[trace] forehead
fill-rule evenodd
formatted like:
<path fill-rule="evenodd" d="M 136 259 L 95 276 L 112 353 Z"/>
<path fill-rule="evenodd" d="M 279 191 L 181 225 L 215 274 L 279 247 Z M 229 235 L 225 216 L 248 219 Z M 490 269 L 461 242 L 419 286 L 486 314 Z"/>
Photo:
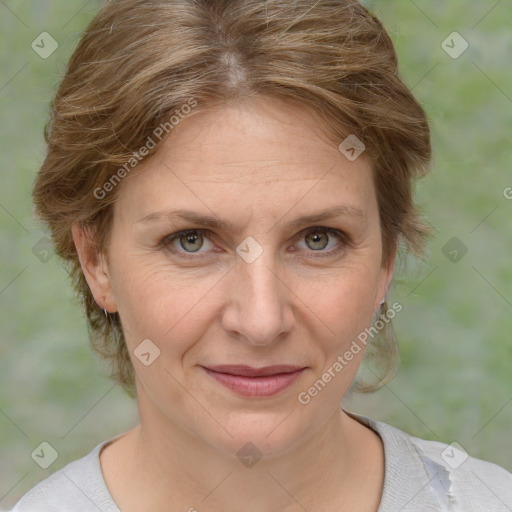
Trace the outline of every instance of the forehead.
<path fill-rule="evenodd" d="M 285 209 L 300 202 L 302 207 L 318 205 L 333 207 L 340 205 L 368 209 L 375 195 L 370 162 L 362 156 L 351 162 L 338 150 L 337 145 L 326 138 L 319 120 L 305 109 L 279 101 L 264 99 L 238 105 L 227 105 L 201 111 L 182 120 L 153 156 L 141 164 L 125 185 L 119 202 L 130 206 L 130 210 L 140 216 L 164 208 L 177 201 L 191 201 L 199 206 L 226 209 L 235 205 L 251 208 L 271 203 L 274 211 Z"/>
<path fill-rule="evenodd" d="M 184 119 L 162 146 L 160 156 L 171 156 L 171 161 L 185 165 L 192 159 L 197 163 L 205 163 L 208 167 L 217 166 L 216 172 L 225 169 L 227 175 L 243 178 L 240 170 L 247 171 L 247 178 L 265 177 L 258 169 L 268 168 L 276 171 L 275 179 L 282 177 L 278 169 L 289 166 L 312 168 L 320 168 L 330 165 L 341 156 L 336 144 L 326 139 L 322 132 L 320 121 L 308 111 L 290 103 L 275 99 L 257 98 L 249 102 L 219 106 L 205 110 Z M 256 172 L 249 172 L 251 167 Z"/>

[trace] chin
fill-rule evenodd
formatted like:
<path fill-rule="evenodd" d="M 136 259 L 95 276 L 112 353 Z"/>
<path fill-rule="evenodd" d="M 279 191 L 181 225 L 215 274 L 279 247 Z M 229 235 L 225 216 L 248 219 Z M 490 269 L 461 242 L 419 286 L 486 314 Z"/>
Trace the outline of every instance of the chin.
<path fill-rule="evenodd" d="M 311 408 L 306 412 L 303 406 L 292 404 L 298 410 L 282 407 L 250 412 L 243 412 L 239 410 L 235 412 L 227 411 L 221 416 L 217 412 L 216 418 L 224 428 L 219 427 L 205 432 L 195 431 L 204 441 L 224 456 L 235 456 L 239 459 L 245 455 L 271 458 L 281 456 L 295 449 L 301 444 L 318 432 L 328 419 L 328 415 L 319 414 Z"/>
<path fill-rule="evenodd" d="M 259 458 L 263 456 L 270 458 L 282 455 L 292 450 L 303 441 L 305 434 L 304 429 L 299 429 L 294 420 L 283 420 L 283 415 L 263 413 L 252 413 L 239 418 L 232 418 L 229 425 L 228 432 L 217 430 L 217 434 L 213 438 L 209 432 L 203 439 L 221 454 L 228 456 L 235 456 L 241 460 L 246 456 Z"/>

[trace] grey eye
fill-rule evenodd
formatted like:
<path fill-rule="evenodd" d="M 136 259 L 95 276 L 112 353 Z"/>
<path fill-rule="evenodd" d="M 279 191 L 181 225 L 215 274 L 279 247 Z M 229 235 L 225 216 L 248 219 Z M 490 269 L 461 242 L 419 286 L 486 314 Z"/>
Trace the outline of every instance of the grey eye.
<path fill-rule="evenodd" d="M 180 244 L 183 249 L 188 252 L 196 252 L 202 248 L 204 242 L 204 238 L 202 234 L 198 233 L 189 233 L 183 235 L 179 237 Z"/>
<path fill-rule="evenodd" d="M 329 240 L 329 236 L 327 232 L 323 231 L 316 231 L 309 233 L 305 236 L 305 240 L 307 245 L 310 249 L 316 250 L 320 250 L 325 248 L 328 244 Z"/>

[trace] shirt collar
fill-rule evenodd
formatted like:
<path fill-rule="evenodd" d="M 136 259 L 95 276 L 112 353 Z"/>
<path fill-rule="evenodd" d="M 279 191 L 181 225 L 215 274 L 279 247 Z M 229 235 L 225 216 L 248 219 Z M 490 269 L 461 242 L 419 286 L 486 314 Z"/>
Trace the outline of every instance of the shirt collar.
<path fill-rule="evenodd" d="M 418 510 L 431 512 L 448 511 L 453 510 L 450 506 L 450 494 L 451 485 L 450 474 L 444 467 L 425 455 L 421 448 L 414 443 L 410 435 L 392 426 L 352 412 L 344 411 L 354 419 L 376 432 L 381 438 L 384 446 L 385 468 L 383 492 L 380 505 L 377 512 L 418 512 Z"/>

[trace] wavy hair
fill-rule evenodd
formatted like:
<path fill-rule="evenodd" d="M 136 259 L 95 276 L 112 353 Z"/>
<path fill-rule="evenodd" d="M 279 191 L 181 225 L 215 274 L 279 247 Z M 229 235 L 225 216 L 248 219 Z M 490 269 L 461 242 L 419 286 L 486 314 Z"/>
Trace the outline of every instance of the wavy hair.
<path fill-rule="evenodd" d="M 52 105 L 50 119 L 45 129 L 46 156 L 36 178 L 33 193 L 36 214 L 49 226 L 56 252 L 69 263 L 69 273 L 87 315 L 92 347 L 111 363 L 111 377 L 134 397 L 134 372 L 117 312 L 106 316 L 94 299 L 83 274 L 70 229 L 76 221 L 91 233 L 95 246 L 102 252 L 107 246 L 114 202 L 123 186 L 106 187 L 106 183 L 145 148 L 149 156 L 158 150 L 158 143 L 150 149 L 146 141 L 193 97 L 198 104 L 189 115 L 231 101 L 246 102 L 257 95 L 289 101 L 320 116 L 325 132 L 337 146 L 350 133 L 365 143 L 365 153 L 371 161 L 379 208 L 383 245 L 383 266 L 398 246 L 421 257 L 429 230 L 420 217 L 413 200 L 413 179 L 427 173 L 431 157 L 430 132 L 425 112 L 399 76 L 394 45 L 380 21 L 356 0 L 293 0 L 110 0 L 103 6 L 87 28 L 69 62 Z M 363 392 L 375 391 L 395 375 L 399 351 L 390 321 L 370 344 L 365 360 L 369 360 L 376 376 L 371 382 L 355 379 L 352 389 Z M 388 310 L 384 302 L 381 312 Z"/>

